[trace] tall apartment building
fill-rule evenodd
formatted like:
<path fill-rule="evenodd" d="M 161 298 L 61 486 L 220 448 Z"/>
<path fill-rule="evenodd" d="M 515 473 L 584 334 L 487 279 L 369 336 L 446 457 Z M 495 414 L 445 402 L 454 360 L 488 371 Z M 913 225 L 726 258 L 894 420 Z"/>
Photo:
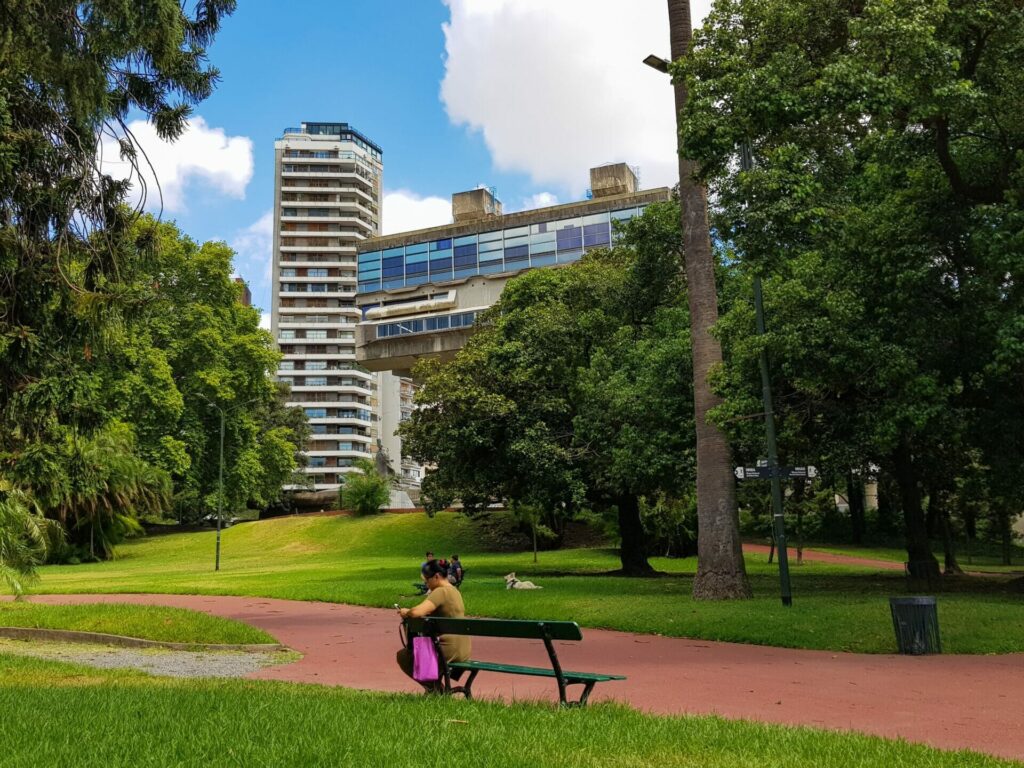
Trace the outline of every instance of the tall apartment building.
<path fill-rule="evenodd" d="M 292 386 L 291 404 L 304 408 L 312 428 L 306 472 L 316 491 L 337 489 L 340 476 L 360 457 L 370 458 L 377 448 L 376 421 L 374 411 L 378 374 L 368 373 L 355 363 L 355 328 L 361 314 L 355 304 L 357 281 L 357 243 L 379 234 L 383 168 L 381 148 L 346 123 L 305 122 L 298 128 L 288 128 L 275 143 L 275 183 L 271 330 L 283 355 L 277 377 Z"/>

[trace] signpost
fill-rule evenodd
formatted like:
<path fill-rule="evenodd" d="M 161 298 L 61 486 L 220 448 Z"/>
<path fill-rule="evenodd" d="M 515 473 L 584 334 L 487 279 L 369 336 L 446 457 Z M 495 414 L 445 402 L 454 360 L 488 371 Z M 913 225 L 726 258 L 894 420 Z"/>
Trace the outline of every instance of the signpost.
<path fill-rule="evenodd" d="M 773 532 L 779 555 L 779 567 L 782 604 L 787 607 L 792 605 L 792 599 L 783 511 L 783 499 L 781 487 L 781 476 L 778 467 L 777 447 L 772 396 L 767 353 L 763 344 L 759 354 L 759 366 L 762 385 L 762 395 L 765 418 L 766 440 L 768 455 L 766 470 L 771 483 L 773 514 Z M 760 271 L 756 266 L 753 271 L 753 288 L 755 311 L 756 332 L 759 337 L 766 336 L 761 277 Z M 750 145 L 745 143 L 741 146 L 740 159 L 742 172 L 750 172 L 754 166 Z M 760 472 L 760 466 L 754 472 Z M 743 468 L 745 477 L 747 468 Z"/>
<path fill-rule="evenodd" d="M 738 480 L 770 480 L 777 477 L 781 479 L 813 479 L 817 477 L 817 471 L 814 466 L 798 467 L 779 467 L 773 468 L 765 464 L 754 467 L 738 467 L 733 471 Z"/>

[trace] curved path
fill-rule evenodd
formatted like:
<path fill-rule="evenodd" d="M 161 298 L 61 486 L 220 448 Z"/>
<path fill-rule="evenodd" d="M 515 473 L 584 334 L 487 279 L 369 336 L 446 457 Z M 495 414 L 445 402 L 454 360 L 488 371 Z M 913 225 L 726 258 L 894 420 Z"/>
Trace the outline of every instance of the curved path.
<path fill-rule="evenodd" d="M 904 563 L 856 556 L 836 554 L 820 551 L 807 547 L 803 551 L 803 559 L 807 561 L 841 565 L 862 566 L 879 570 L 904 571 Z M 771 550 L 769 545 L 745 543 L 742 546 L 744 553 L 768 555 Z M 796 562 L 796 548 L 789 546 L 786 550 L 791 561 Z"/>
<path fill-rule="evenodd" d="M 629 680 L 597 686 L 593 699 L 615 699 L 658 714 L 716 714 L 726 717 L 862 732 L 905 739 L 947 749 L 967 748 L 1005 757 L 1024 759 L 1024 730 L 1020 726 L 1024 703 L 1024 655 L 907 657 L 808 651 L 662 637 L 589 629 L 582 644 L 558 644 L 565 668 L 626 674 Z M 388 691 L 420 690 L 394 667 L 398 621 L 393 611 L 336 604 L 246 597 L 166 595 L 44 595 L 31 600 L 49 603 L 115 602 L 183 607 L 250 623 L 305 655 L 296 663 L 260 670 L 250 677 Z M 553 681 L 498 675 L 481 675 L 475 687 L 482 697 L 555 700 Z M 522 664 L 547 664 L 542 644 L 533 642 L 474 639 L 474 656 Z"/>

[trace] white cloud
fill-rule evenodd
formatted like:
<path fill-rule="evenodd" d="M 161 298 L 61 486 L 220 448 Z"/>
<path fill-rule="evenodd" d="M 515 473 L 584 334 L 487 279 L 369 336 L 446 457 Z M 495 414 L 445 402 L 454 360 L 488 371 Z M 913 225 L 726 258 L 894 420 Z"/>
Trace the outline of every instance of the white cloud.
<path fill-rule="evenodd" d="M 265 311 L 261 313 L 259 327 L 266 330 L 270 330 L 271 326 L 271 317 L 270 313 Z"/>
<path fill-rule="evenodd" d="M 165 142 L 158 137 L 153 126 L 144 120 L 131 121 L 128 126 L 140 150 L 137 161 L 146 187 L 146 209 L 158 212 L 162 199 L 164 211 L 181 212 L 187 209 L 187 191 L 193 185 L 204 185 L 230 198 L 243 199 L 254 170 L 252 139 L 242 136 L 228 136 L 223 129 L 208 126 L 202 117 L 194 117 L 185 131 L 175 142 Z M 118 144 L 109 137 L 103 136 L 103 171 L 116 178 L 128 178 L 131 172 L 131 164 L 121 159 Z M 134 178 L 132 196 L 137 201 L 143 192 L 139 180 Z"/>
<path fill-rule="evenodd" d="M 541 192 L 524 199 L 522 205 L 521 210 L 530 210 L 547 207 L 554 206 L 559 202 L 557 196 L 549 192 Z"/>
<path fill-rule="evenodd" d="M 434 196 L 423 197 L 407 190 L 385 191 L 382 204 L 382 234 L 386 235 L 447 224 L 452 221 L 450 200 Z"/>
<path fill-rule="evenodd" d="M 238 231 L 228 244 L 236 253 L 234 264 L 236 273 L 248 282 L 253 295 L 253 304 L 258 307 L 269 307 L 272 281 L 272 265 L 273 211 L 268 210 L 250 225 Z M 265 318 L 269 323 L 269 314 Z"/>
<path fill-rule="evenodd" d="M 450 22 L 444 25 L 447 57 L 441 96 L 451 120 L 481 133 L 499 170 L 528 173 L 535 183 L 557 185 L 578 196 L 588 185 L 587 169 L 604 163 L 624 161 L 641 167 L 643 187 L 675 184 L 677 178 L 673 93 L 667 77 L 643 65 L 642 59 L 651 52 L 668 57 L 670 40 L 665 0 L 558 0 L 444 0 L 450 9 Z M 711 0 L 695 0 L 694 21 L 705 17 Z"/>
<path fill-rule="evenodd" d="M 255 222 L 237 233 L 230 243 L 231 247 L 236 251 L 237 257 L 235 265 L 238 270 L 246 269 L 251 272 L 254 268 L 264 279 L 269 280 L 271 275 L 272 263 L 273 211 L 268 210 Z"/>

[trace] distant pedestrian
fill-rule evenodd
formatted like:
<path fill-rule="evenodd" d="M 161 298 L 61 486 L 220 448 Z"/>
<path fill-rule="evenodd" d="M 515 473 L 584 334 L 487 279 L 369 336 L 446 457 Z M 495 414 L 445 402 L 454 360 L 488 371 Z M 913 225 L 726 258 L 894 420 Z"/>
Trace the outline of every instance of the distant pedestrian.
<path fill-rule="evenodd" d="M 448 581 L 454 586 L 459 587 L 463 580 L 463 567 L 457 554 L 452 554 L 448 567 Z"/>

